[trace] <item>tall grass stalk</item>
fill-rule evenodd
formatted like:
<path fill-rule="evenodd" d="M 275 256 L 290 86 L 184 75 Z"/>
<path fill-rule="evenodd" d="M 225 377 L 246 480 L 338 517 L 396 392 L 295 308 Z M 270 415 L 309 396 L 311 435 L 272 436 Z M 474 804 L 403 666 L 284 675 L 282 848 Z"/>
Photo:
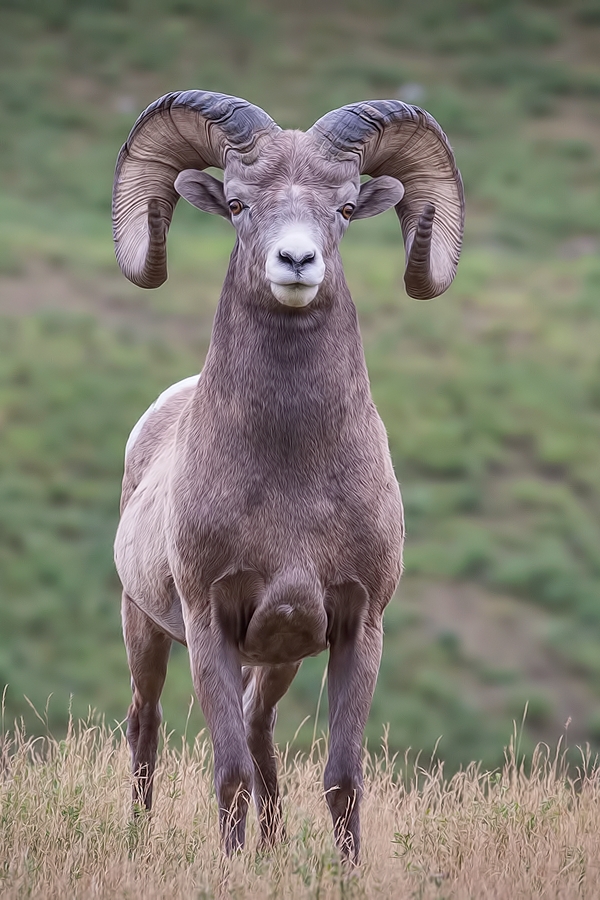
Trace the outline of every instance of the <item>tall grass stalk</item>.
<path fill-rule="evenodd" d="M 279 758 L 288 840 L 269 854 L 257 852 L 256 821 L 251 815 L 248 849 L 228 861 L 221 855 L 211 774 L 209 741 L 202 732 L 192 746 L 172 747 L 165 733 L 157 773 L 156 805 L 152 815 L 131 820 L 128 803 L 130 792 L 129 755 L 120 725 L 113 730 L 90 719 L 72 725 L 65 740 L 27 737 L 19 727 L 3 735 L 0 750 L 0 892 L 3 897 L 86 898 L 207 898 L 226 896 L 249 898 L 417 897 L 422 898 L 597 897 L 598 869 L 597 837 L 600 826 L 600 782 L 596 765 L 584 752 L 576 777 L 568 777 L 563 753 L 540 744 L 527 762 L 517 756 L 516 736 L 507 749 L 504 768 L 489 773 L 474 763 L 447 780 L 441 762 L 432 762 L 430 769 L 398 765 L 383 746 L 381 755 L 366 755 L 362 864 L 350 873 L 340 866 L 331 838 L 331 828 L 322 789 L 323 741 L 317 741 L 310 754 L 294 754 L 288 745 Z"/>

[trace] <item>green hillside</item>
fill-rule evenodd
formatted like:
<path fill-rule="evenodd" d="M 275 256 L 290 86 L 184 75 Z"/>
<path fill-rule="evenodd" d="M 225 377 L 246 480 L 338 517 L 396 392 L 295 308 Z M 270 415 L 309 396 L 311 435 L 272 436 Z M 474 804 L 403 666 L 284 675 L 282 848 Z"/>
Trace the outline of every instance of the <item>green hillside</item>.
<path fill-rule="evenodd" d="M 330 108 L 368 97 L 398 97 L 428 108 L 448 133 L 464 177 L 468 211 L 464 252 L 456 282 L 445 296 L 429 304 L 414 303 L 402 290 L 402 239 L 393 213 L 353 225 L 343 245 L 346 272 L 359 311 L 375 399 L 386 424 L 407 513 L 406 575 L 386 618 L 384 659 L 368 732 L 372 748 L 389 722 L 392 749 L 438 750 L 451 769 L 476 758 L 494 766 L 527 703 L 526 740 L 555 742 L 569 719 L 568 742 L 600 744 L 600 64 L 599 2 L 506 2 L 502 0 L 351 0 L 326 4 L 230 0 L 0 0 L 0 684 L 7 683 L 5 720 L 23 715 L 32 732 L 42 728 L 24 694 L 57 735 L 64 729 L 70 704 L 77 715 L 94 706 L 111 721 L 123 719 L 129 699 L 128 674 L 120 635 L 119 586 L 111 561 L 124 447 L 131 426 L 162 388 L 200 369 L 233 237 L 230 226 L 180 204 L 169 238 L 170 281 L 154 293 L 127 284 L 114 262 L 110 232 L 110 195 L 115 157 L 139 111 L 165 91 L 194 87 L 238 94 L 265 108 L 284 127 L 307 127 Z M 326 656 L 306 662 L 280 711 L 279 738 L 309 744 Z M 185 652 L 176 649 L 162 705 L 170 728 L 184 729 L 191 691 Z"/>

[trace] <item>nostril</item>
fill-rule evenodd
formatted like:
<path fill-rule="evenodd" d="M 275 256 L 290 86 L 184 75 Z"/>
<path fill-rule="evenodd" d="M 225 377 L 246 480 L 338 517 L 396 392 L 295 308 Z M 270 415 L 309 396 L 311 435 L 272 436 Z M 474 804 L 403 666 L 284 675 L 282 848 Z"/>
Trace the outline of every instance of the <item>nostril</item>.
<path fill-rule="evenodd" d="M 303 265 L 314 260 L 315 256 L 315 253 L 316 252 L 313 251 L 306 253 L 298 262 L 299 265 Z"/>
<path fill-rule="evenodd" d="M 278 255 L 281 261 L 295 269 L 299 268 L 312 261 L 315 259 L 315 252 L 311 251 L 303 253 L 301 252 L 295 252 L 288 250 L 280 250 Z"/>

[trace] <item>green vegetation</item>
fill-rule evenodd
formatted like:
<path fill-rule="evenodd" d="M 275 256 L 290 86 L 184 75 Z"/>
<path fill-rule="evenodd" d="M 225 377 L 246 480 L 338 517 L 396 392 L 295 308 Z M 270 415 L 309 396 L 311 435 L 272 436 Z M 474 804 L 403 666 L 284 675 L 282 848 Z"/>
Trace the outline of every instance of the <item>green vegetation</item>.
<path fill-rule="evenodd" d="M 369 729 L 370 747 L 379 743 L 383 723 L 389 721 L 391 747 L 432 749 L 442 733 L 438 753 L 452 769 L 475 758 L 497 765 L 515 719 L 529 706 L 525 742 L 543 737 L 553 743 L 570 717 L 570 740 L 600 745 L 600 301 L 600 6 L 594 3 L 433 0 L 402 4 L 356 0 L 323 5 L 227 0 L 1 0 L 0 10 L 0 455 L 0 683 L 7 682 L 6 716 L 23 715 L 33 730 L 38 722 L 22 695 L 44 710 L 55 734 L 64 730 L 70 700 L 77 715 L 93 705 L 113 720 L 124 717 L 129 695 L 112 553 L 125 439 L 136 419 L 164 387 L 200 368 L 232 239 L 228 225 L 180 205 L 170 235 L 170 281 L 157 292 L 143 293 L 125 282 L 115 267 L 110 236 L 110 192 L 115 155 L 140 109 L 167 90 L 197 86 L 242 95 L 266 108 L 283 126 L 306 127 L 330 108 L 370 96 L 398 96 L 429 108 L 449 134 L 464 176 L 468 206 L 466 248 L 455 284 L 445 297 L 424 305 L 403 295 L 401 238 L 394 215 L 354 225 L 343 245 L 347 274 L 360 314 L 375 399 L 386 423 L 407 509 L 406 577 L 386 620 L 386 649 Z M 308 660 L 280 711 L 279 738 L 290 740 L 305 716 L 314 716 L 325 661 Z M 175 650 L 163 703 L 169 727 L 183 730 L 191 688 L 184 651 Z M 311 742 L 313 718 L 297 735 L 301 747 Z"/>

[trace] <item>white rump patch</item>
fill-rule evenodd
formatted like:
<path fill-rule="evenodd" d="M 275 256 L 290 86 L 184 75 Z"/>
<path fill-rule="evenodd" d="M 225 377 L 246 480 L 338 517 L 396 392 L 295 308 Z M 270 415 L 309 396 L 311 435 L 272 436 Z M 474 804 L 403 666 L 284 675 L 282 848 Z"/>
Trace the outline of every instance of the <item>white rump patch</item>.
<path fill-rule="evenodd" d="M 161 393 L 157 399 L 144 413 L 135 425 L 128 438 L 125 450 L 125 457 L 126 459 L 138 437 L 144 425 L 151 414 L 158 409 L 172 396 L 189 387 L 197 385 L 200 374 L 196 374 L 182 380 L 171 386 Z"/>
<path fill-rule="evenodd" d="M 254 670 L 253 670 L 249 681 L 244 691 L 242 701 L 244 718 L 247 719 L 249 713 L 255 700 L 256 690 L 257 685 Z"/>

